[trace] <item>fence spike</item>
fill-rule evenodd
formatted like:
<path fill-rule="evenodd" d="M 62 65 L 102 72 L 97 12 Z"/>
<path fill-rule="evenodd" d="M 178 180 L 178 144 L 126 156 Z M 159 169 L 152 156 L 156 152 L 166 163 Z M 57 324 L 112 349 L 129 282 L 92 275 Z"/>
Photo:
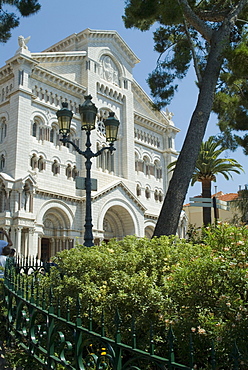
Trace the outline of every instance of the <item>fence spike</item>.
<path fill-rule="evenodd" d="M 174 345 L 174 338 L 175 338 L 171 325 L 170 326 L 167 337 L 168 341 L 169 349 L 169 364 L 172 364 L 170 363 L 175 362 Z"/>
<path fill-rule="evenodd" d="M 26 280 L 26 286 L 25 284 L 26 288 L 26 292 L 25 290 L 26 295 L 26 299 L 28 300 L 29 294 L 29 283 L 27 278 Z"/>
<path fill-rule="evenodd" d="M 38 279 L 36 281 L 36 303 L 38 307 L 40 303 L 40 293 Z"/>
<path fill-rule="evenodd" d="M 44 311 L 45 307 L 45 289 L 43 286 L 42 293 L 42 308 Z"/>
<path fill-rule="evenodd" d="M 67 297 L 66 306 L 66 317 L 67 321 L 70 321 L 70 303 L 68 298 Z"/>
<path fill-rule="evenodd" d="M 101 318 L 101 336 L 105 336 L 105 320 L 104 309 L 102 309 Z"/>
<path fill-rule="evenodd" d="M 38 255 L 37 253 L 35 260 L 35 266 L 37 271 L 39 269 L 37 268 L 41 266 L 38 266 Z"/>
<path fill-rule="evenodd" d="M 190 352 L 189 353 L 190 357 L 189 361 L 190 359 L 190 368 L 193 368 L 194 364 L 194 346 L 192 332 L 190 335 L 190 346 L 189 344 L 190 349 L 189 347 Z"/>
<path fill-rule="evenodd" d="M 60 318 L 61 314 L 61 303 L 60 294 L 58 294 L 57 305 L 57 314 Z"/>
<path fill-rule="evenodd" d="M 121 341 L 121 333 L 120 329 L 121 325 L 121 318 L 119 312 L 118 308 L 116 311 L 114 322 L 115 320 L 116 330 L 116 339 L 115 337 L 116 343 L 120 343 Z"/>
<path fill-rule="evenodd" d="M 136 329 L 136 321 L 134 315 L 132 318 L 132 348 L 134 349 L 138 348 L 135 346 L 137 346 Z"/>
<path fill-rule="evenodd" d="M 93 330 L 93 325 L 92 310 L 92 305 L 90 302 L 88 312 L 88 330 L 91 331 Z"/>
<path fill-rule="evenodd" d="M 34 276 L 32 276 L 31 287 L 31 302 L 34 302 Z"/>
<path fill-rule="evenodd" d="M 25 286 L 24 275 L 22 275 L 21 282 L 21 288 L 22 296 L 24 299 L 25 290 Z"/>
<path fill-rule="evenodd" d="M 77 317 L 80 317 L 81 315 L 81 306 L 80 297 L 78 296 L 77 295 L 76 304 Z"/>
<path fill-rule="evenodd" d="M 81 326 L 82 325 L 81 312 L 81 304 L 79 295 L 78 294 L 76 301 L 76 316 L 77 314 L 76 322 L 78 326 Z"/>
<path fill-rule="evenodd" d="M 153 355 L 154 355 L 154 337 L 153 324 L 151 324 L 150 329 L 150 354 Z"/>
<path fill-rule="evenodd" d="M 212 370 L 216 370 L 216 358 L 215 354 L 216 355 L 214 342 L 212 339 L 211 354 L 211 362 Z"/>

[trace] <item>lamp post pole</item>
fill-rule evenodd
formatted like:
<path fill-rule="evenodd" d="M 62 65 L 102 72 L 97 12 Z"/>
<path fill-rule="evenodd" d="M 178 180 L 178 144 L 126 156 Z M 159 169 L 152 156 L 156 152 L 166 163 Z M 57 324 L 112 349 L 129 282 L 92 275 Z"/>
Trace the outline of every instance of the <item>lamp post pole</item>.
<path fill-rule="evenodd" d="M 90 149 L 91 145 L 90 139 L 91 131 L 86 131 L 87 138 L 85 156 L 86 160 L 85 164 L 86 168 L 86 177 L 85 181 L 86 195 L 86 204 L 85 227 L 85 236 L 84 234 L 85 245 L 89 247 L 95 244 L 93 242 L 93 238 L 92 227 L 93 229 L 92 221 L 92 217 L 91 196 L 91 169 L 92 163 L 91 159 L 93 154 L 91 148 Z"/>
<path fill-rule="evenodd" d="M 97 113 L 97 109 L 91 101 L 92 97 L 86 95 L 84 104 L 79 107 L 82 123 L 82 130 L 86 130 L 86 150 L 82 151 L 77 145 L 68 138 L 70 130 L 71 121 L 73 114 L 68 108 L 68 103 L 62 103 L 63 108 L 55 113 L 57 114 L 60 130 L 59 130 L 62 135 L 62 139 L 59 139 L 64 143 L 68 143 L 72 145 L 79 154 L 85 157 L 86 176 L 85 181 L 86 199 L 85 222 L 84 244 L 86 247 L 90 247 L 94 245 L 92 227 L 93 229 L 92 220 L 91 192 L 92 188 L 91 179 L 91 169 L 92 163 L 91 158 L 96 157 L 102 154 L 104 150 L 108 150 L 112 153 L 117 148 L 114 148 L 113 143 L 117 138 L 119 124 L 118 120 L 114 118 L 114 113 L 110 112 L 109 116 L 105 121 L 106 137 L 106 141 L 110 143 L 108 147 L 104 147 L 95 153 L 91 149 L 91 142 L 90 140 L 91 130 L 95 128 L 95 120 Z"/>

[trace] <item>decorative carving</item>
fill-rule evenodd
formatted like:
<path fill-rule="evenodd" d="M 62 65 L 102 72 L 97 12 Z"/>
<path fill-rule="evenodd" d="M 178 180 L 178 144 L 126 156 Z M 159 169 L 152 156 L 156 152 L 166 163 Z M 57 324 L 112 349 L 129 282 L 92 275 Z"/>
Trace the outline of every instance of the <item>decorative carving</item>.
<path fill-rule="evenodd" d="M 103 223 L 103 228 L 105 232 L 111 232 L 112 230 L 110 225 L 108 221 L 106 220 L 104 220 Z"/>
<path fill-rule="evenodd" d="M 119 86 L 119 73 L 118 69 L 116 65 L 110 57 L 105 55 L 105 56 L 102 57 L 100 67 L 100 76 L 107 81 L 116 85 Z"/>
<path fill-rule="evenodd" d="M 21 34 L 18 38 L 18 42 L 19 46 L 18 51 L 17 49 L 16 54 L 20 54 L 19 53 L 30 55 L 31 54 L 29 50 L 28 49 L 27 45 L 31 37 L 32 36 L 30 36 L 26 38 L 24 38 Z"/>
<path fill-rule="evenodd" d="M 168 110 L 168 108 L 166 108 L 166 112 L 164 113 L 166 113 L 166 117 L 170 120 L 172 120 L 172 116 L 173 118 L 174 114 Z"/>

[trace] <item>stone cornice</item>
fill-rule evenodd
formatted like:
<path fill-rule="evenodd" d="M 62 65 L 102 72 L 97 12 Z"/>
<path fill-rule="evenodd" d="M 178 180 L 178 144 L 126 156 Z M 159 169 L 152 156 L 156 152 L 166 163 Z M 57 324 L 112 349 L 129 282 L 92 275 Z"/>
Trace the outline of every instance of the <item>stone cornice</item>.
<path fill-rule="evenodd" d="M 79 203 L 83 201 L 84 199 L 80 196 L 75 196 L 58 193 L 43 189 L 39 188 L 40 189 L 36 189 L 35 194 L 42 195 L 55 199 L 59 199 L 61 200 L 75 202 L 79 202 Z"/>
<path fill-rule="evenodd" d="M 181 130 L 177 128 L 172 125 L 169 124 L 168 120 L 167 120 L 164 118 L 160 116 L 160 121 L 158 121 L 154 120 L 147 116 L 143 115 L 140 113 L 136 111 L 134 111 L 134 118 L 135 124 L 139 124 L 144 127 L 149 128 L 151 127 L 161 133 L 161 131 L 166 132 L 169 130 L 173 131 L 176 133 L 180 131 Z"/>
<path fill-rule="evenodd" d="M 77 83 L 63 77 L 42 67 L 38 66 L 36 66 L 32 71 L 31 77 L 42 82 L 51 86 L 53 86 L 67 93 L 75 95 L 81 98 L 84 93 L 85 93 L 86 89 L 87 88 Z"/>
<path fill-rule="evenodd" d="M 71 51 L 67 52 L 52 52 L 32 53 L 32 58 L 41 63 L 50 62 L 75 62 L 82 61 L 82 58 L 86 56 L 87 55 L 86 51 Z"/>
<path fill-rule="evenodd" d="M 158 218 L 158 216 L 157 215 L 145 213 L 144 217 L 146 221 L 146 219 L 148 219 L 157 220 Z"/>
<path fill-rule="evenodd" d="M 3 83 L 11 78 L 15 77 L 14 76 L 13 69 L 11 66 L 12 65 L 6 65 L 0 69 L 0 83 Z"/>
<path fill-rule="evenodd" d="M 87 41 L 93 42 L 105 40 L 111 40 L 115 42 L 121 54 L 128 57 L 131 62 L 132 62 L 133 66 L 141 61 L 140 60 L 122 38 L 116 31 L 100 30 L 93 30 L 88 28 L 83 31 L 79 33 L 75 33 L 50 47 L 45 50 L 45 52 L 56 52 L 73 48 L 77 51 L 80 47 L 80 43 L 84 42 L 84 40 L 89 40 Z"/>
<path fill-rule="evenodd" d="M 181 131 L 169 122 L 171 122 L 169 118 L 167 117 L 167 113 L 156 110 L 153 110 L 154 115 L 157 117 L 158 121 L 156 121 L 144 116 L 137 112 L 135 112 L 136 115 L 147 119 L 148 121 L 152 122 L 156 125 L 156 123 L 157 123 L 159 127 L 170 127 L 170 129 L 176 132 L 177 132 Z M 135 94 L 144 102 L 146 106 L 151 107 L 151 111 L 153 109 L 152 106 L 152 101 L 142 88 L 137 82 L 138 81 L 133 80 L 132 85 L 132 89 L 134 94 Z M 151 126 L 155 128 L 156 126 Z"/>
<path fill-rule="evenodd" d="M 129 198 L 133 200 L 135 204 L 137 204 L 140 209 L 144 212 L 146 211 L 146 208 L 128 188 L 122 181 L 118 181 L 118 182 L 112 184 L 103 189 L 101 189 L 98 193 L 93 195 L 92 197 L 93 201 L 98 200 L 96 199 L 100 198 L 109 193 L 115 189 L 119 187 L 122 188 L 129 197 Z"/>

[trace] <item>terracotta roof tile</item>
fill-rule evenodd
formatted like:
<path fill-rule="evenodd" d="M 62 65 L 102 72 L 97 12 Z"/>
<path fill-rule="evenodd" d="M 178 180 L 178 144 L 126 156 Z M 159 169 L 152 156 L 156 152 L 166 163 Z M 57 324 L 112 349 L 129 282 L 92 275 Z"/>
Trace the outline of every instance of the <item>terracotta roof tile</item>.
<path fill-rule="evenodd" d="M 225 201 L 231 201 L 237 198 L 238 196 L 238 194 L 236 193 L 229 193 L 227 194 L 223 194 L 223 195 L 218 197 L 218 199 Z"/>
<path fill-rule="evenodd" d="M 227 201 L 225 202 L 231 201 L 237 198 L 238 196 L 238 194 L 236 193 L 229 193 L 225 194 L 221 191 L 217 192 L 217 193 L 212 195 L 212 198 L 215 197 L 219 199 L 220 200 Z M 194 198 L 200 198 L 203 196 L 201 195 L 197 195 L 199 196 L 195 196 Z M 191 205 L 188 203 L 186 204 L 184 204 L 183 207 Z"/>

